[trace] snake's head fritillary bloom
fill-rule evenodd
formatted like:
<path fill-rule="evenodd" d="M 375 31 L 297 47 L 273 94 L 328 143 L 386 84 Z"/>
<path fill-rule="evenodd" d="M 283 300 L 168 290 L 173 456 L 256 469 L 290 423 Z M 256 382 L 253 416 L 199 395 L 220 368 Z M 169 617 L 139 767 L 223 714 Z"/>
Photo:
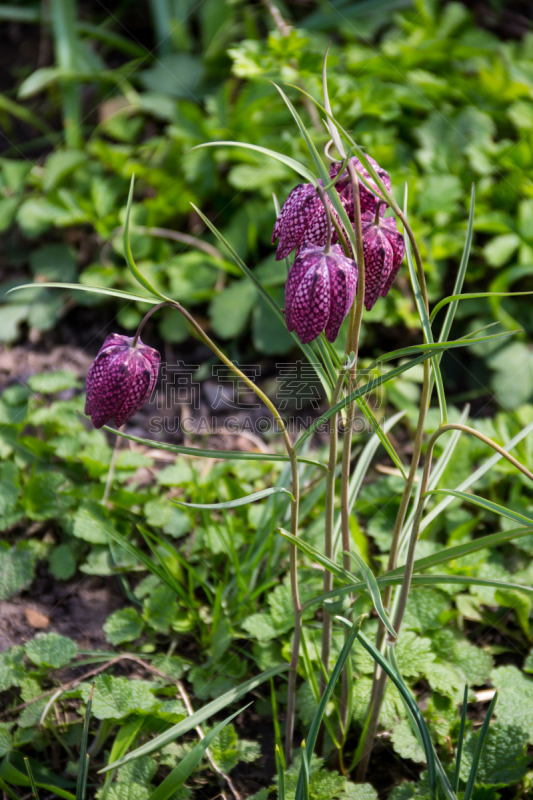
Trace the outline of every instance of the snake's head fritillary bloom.
<path fill-rule="evenodd" d="M 346 168 L 335 185 L 342 201 L 352 222 L 354 221 L 353 194 L 350 176 Z M 379 199 L 359 180 L 359 188 L 361 213 L 376 211 Z M 367 180 L 369 184 L 379 190 L 373 179 L 360 161 L 355 157 L 349 159 L 359 174 Z M 391 180 L 388 174 L 374 159 L 367 155 L 368 159 L 389 191 L 391 188 Z M 330 167 L 330 177 L 332 180 L 337 177 L 342 166 L 342 162 L 333 162 Z M 382 216 L 385 212 L 385 206 L 380 206 L 380 213 Z"/>
<path fill-rule="evenodd" d="M 134 338 L 112 333 L 105 340 L 88 373 L 85 412 L 90 416 L 95 427 L 100 428 L 113 417 L 118 428 L 139 410 L 151 393 L 156 383 L 160 364 L 160 355 L 157 350 L 143 344 L 139 337 L 134 347 Z"/>
<path fill-rule="evenodd" d="M 330 342 L 334 342 L 338 335 L 341 325 L 351 306 L 354 298 L 357 284 L 357 267 L 354 261 L 345 257 L 340 245 L 333 245 L 327 253 L 325 247 L 305 247 L 296 258 L 289 272 L 285 292 L 287 329 L 291 332 L 295 330 L 302 343 L 307 343 L 313 340 L 323 331 Z"/>
<path fill-rule="evenodd" d="M 397 229 L 396 217 L 380 218 L 376 221 L 376 212 L 362 214 L 362 224 L 365 278 L 365 307 L 367 311 L 371 310 L 380 295 L 384 298 L 388 293 L 397 275 L 404 256 L 405 247 L 403 237 Z"/>
<path fill-rule="evenodd" d="M 273 229 L 272 243 L 279 239 L 276 255 L 276 260 L 281 260 L 289 255 L 295 248 L 297 255 L 303 246 L 325 246 L 327 238 L 327 221 L 325 208 L 318 192 L 312 183 L 300 184 L 293 189 L 288 196 Z M 331 208 L 331 213 L 338 222 L 338 214 Z M 322 188 L 323 184 L 319 179 L 318 183 Z"/>

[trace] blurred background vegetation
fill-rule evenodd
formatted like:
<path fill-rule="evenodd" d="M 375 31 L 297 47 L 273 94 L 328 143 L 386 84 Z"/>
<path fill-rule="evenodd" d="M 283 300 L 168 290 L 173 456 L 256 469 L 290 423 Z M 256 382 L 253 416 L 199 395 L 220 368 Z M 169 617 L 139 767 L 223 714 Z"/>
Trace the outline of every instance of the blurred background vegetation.
<path fill-rule="evenodd" d="M 109 9 L 98 3 L 51 0 L 43 5 L 26 2 L 0 6 L 2 69 L 0 101 L 0 166 L 1 296 L 13 285 L 33 279 L 84 283 L 128 290 L 133 283 L 122 258 L 121 227 L 130 176 L 136 173 L 134 255 L 152 281 L 193 310 L 240 363 L 253 362 L 258 350 L 268 361 L 291 351 L 291 338 L 217 249 L 190 204 L 194 203 L 208 215 L 282 303 L 285 266 L 274 261 L 270 238 L 275 216 L 272 193 L 282 201 L 298 180 L 287 167 L 236 148 L 191 149 L 214 139 L 245 141 L 277 149 L 308 163 L 308 156 L 271 81 L 298 85 L 319 98 L 322 57 L 330 40 L 329 75 L 333 112 L 391 176 L 399 200 L 406 180 L 409 186 L 409 210 L 425 263 L 431 300 L 450 294 L 463 243 L 472 181 L 477 194 L 474 249 L 466 280 L 466 291 L 526 291 L 533 288 L 533 36 L 528 29 L 527 3 L 486 2 L 470 10 L 464 3 L 429 0 L 381 0 L 277 3 L 236 0 L 158 0 L 116 3 Z M 533 354 L 526 342 L 533 329 L 528 296 L 494 301 L 482 299 L 463 302 L 458 310 L 455 337 L 480 328 L 496 317 L 505 328 L 525 331 L 504 344 L 482 345 L 443 358 L 445 381 L 452 401 L 471 400 L 482 415 L 494 409 L 491 393 L 510 411 L 533 396 Z M 141 309 L 107 298 L 49 290 L 13 294 L 0 314 L 0 341 L 7 345 L 28 341 L 38 348 L 62 340 L 97 351 L 110 322 L 131 332 L 141 319 Z M 363 355 L 374 357 L 395 344 L 400 333 L 406 344 L 419 340 L 418 322 L 405 274 L 365 318 Z M 187 351 L 188 328 L 170 312 L 158 322 L 160 338 Z M 287 89 L 322 146 L 327 141 L 313 107 L 296 89 Z"/>

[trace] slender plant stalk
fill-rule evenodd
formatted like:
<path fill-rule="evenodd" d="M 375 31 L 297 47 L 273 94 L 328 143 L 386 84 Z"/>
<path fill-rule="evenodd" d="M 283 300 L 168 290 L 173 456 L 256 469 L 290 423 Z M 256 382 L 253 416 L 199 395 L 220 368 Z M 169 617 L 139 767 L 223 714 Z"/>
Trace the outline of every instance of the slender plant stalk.
<path fill-rule="evenodd" d="M 364 306 L 365 286 L 364 254 L 363 245 L 359 183 L 354 165 L 349 160 L 347 167 L 351 179 L 354 210 L 354 231 L 356 236 L 357 250 L 356 257 L 358 272 L 357 294 L 351 311 L 349 330 L 346 346 L 346 356 L 353 354 L 349 375 L 349 393 L 353 392 L 357 385 L 357 375 L 359 340 Z M 349 499 L 352 439 L 356 404 L 354 400 L 347 408 L 343 444 L 341 479 L 341 529 L 343 556 L 343 568 L 349 571 L 351 567 L 350 553 L 351 543 L 349 520 Z M 341 728 L 346 732 L 348 725 L 348 695 L 350 690 L 349 679 L 350 675 L 348 667 L 344 668 L 342 676 L 340 714 Z"/>
<path fill-rule="evenodd" d="M 278 410 L 262 390 L 247 376 L 218 348 L 191 314 L 177 301 L 165 301 L 150 309 L 141 322 L 134 338 L 134 347 L 146 322 L 155 311 L 165 306 L 173 307 L 182 314 L 202 340 L 222 362 L 232 370 L 263 402 L 273 415 L 283 439 L 290 460 L 292 484 L 291 517 L 291 533 L 296 537 L 298 533 L 299 495 L 299 475 L 297 457 L 284 421 Z M 293 603 L 295 624 L 291 662 L 288 685 L 285 755 L 288 764 L 291 760 L 294 729 L 297 668 L 301 637 L 301 606 L 299 596 L 297 568 L 297 553 L 295 545 L 290 545 L 290 580 Z"/>
<path fill-rule="evenodd" d="M 114 476 L 116 466 L 116 462 L 121 443 L 121 438 L 117 433 L 115 440 L 107 477 L 104 492 L 101 503 L 105 507 L 108 502 Z M 118 430 L 123 431 L 125 426 L 124 425 Z"/>
<path fill-rule="evenodd" d="M 431 392 L 431 375 L 430 364 L 426 361 L 423 365 L 423 380 L 417 425 L 410 468 L 401 499 L 394 527 L 387 569 L 389 571 L 396 568 L 400 537 L 412 493 L 420 459 L 425 421 Z M 387 683 L 387 675 L 376 662 L 368 711 L 369 720 L 364 737 L 364 743 L 356 774 L 358 782 L 364 781 L 370 758 L 372 746 L 377 730 L 381 708 Z M 402 221 L 411 243 L 417 269 L 417 275 L 424 304 L 429 314 L 429 309 L 427 291 L 422 261 L 416 240 L 404 215 L 384 185 L 379 182 L 385 198 Z M 385 636 L 385 627 L 380 620 L 376 641 L 376 648 L 381 651 Z M 390 606 L 392 587 L 387 587 L 384 593 L 383 604 L 387 611 Z"/>
<path fill-rule="evenodd" d="M 335 482 L 338 448 L 338 417 L 336 413 L 330 421 L 329 451 L 328 468 L 326 479 L 325 525 L 325 544 L 324 549 L 326 557 L 331 559 L 333 554 L 334 515 L 335 497 Z M 332 626 L 332 616 L 324 609 L 322 628 L 322 649 L 321 656 L 323 668 L 320 679 L 320 691 L 322 695 L 325 690 L 329 673 Z M 325 250 L 326 255 L 331 252 L 332 224 L 328 198 L 320 185 L 318 189 L 325 210 L 327 223 L 327 238 Z M 344 382 L 344 372 L 341 371 L 338 376 L 331 400 L 331 406 L 338 402 Z M 323 579 L 323 592 L 329 592 L 333 587 L 333 574 L 328 570 L 324 570 Z M 323 745 L 324 728 L 322 725 L 317 744 L 320 753 Z"/>

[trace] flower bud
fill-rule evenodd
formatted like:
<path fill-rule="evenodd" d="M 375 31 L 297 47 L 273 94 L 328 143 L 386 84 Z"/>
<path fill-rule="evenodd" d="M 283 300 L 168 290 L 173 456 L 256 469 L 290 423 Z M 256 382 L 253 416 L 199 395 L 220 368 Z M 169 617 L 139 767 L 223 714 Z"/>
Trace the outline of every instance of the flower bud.
<path fill-rule="evenodd" d="M 341 325 L 351 306 L 354 298 L 357 284 L 357 267 L 354 261 L 345 257 L 340 245 L 333 245 L 328 253 L 324 247 L 305 247 L 296 258 L 289 272 L 285 291 L 287 327 L 290 333 L 295 330 L 302 343 L 307 343 L 313 340 L 323 331 L 330 342 L 334 342 L 338 335 Z"/>
<path fill-rule="evenodd" d="M 273 230 L 272 243 L 279 239 L 276 255 L 276 260 L 281 260 L 286 257 L 296 248 L 297 254 L 304 245 L 311 246 L 322 246 L 326 244 L 327 236 L 327 221 L 325 208 L 319 194 L 314 185 L 310 184 L 300 184 L 291 191 L 284 204 Z M 330 207 L 331 213 L 338 222 L 338 214 Z M 319 185 L 323 186 L 322 181 L 318 180 Z"/>
<path fill-rule="evenodd" d="M 403 237 L 397 229 L 396 217 L 380 218 L 376 224 L 376 212 L 368 213 L 362 214 L 362 226 L 365 276 L 365 307 L 367 311 L 371 310 L 380 295 L 384 298 L 388 293 L 398 273 L 404 255 L 405 247 Z"/>
<path fill-rule="evenodd" d="M 154 349 L 143 344 L 139 337 L 133 347 L 134 338 L 112 333 L 105 340 L 88 373 L 85 412 L 90 416 L 95 427 L 100 428 L 113 417 L 118 428 L 122 425 L 138 411 L 150 395 L 156 383 L 160 362 L 160 354 Z"/>

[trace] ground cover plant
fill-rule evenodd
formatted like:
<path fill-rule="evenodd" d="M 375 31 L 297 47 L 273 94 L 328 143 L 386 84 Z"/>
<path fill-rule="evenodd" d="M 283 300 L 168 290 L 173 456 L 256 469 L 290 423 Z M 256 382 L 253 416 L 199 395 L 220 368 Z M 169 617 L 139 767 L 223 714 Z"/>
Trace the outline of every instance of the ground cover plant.
<path fill-rule="evenodd" d="M 0 730 L 0 785 L 6 796 L 146 798 L 233 796 L 265 798 L 483 797 L 526 796 L 531 784 L 529 745 L 533 732 L 531 629 L 531 405 L 517 403 L 490 418 L 471 418 L 469 406 L 451 406 L 441 370 L 444 354 L 504 347 L 523 331 L 513 328 L 501 305 L 528 296 L 509 292 L 509 282 L 465 293 L 477 213 L 474 186 L 464 203 L 467 216 L 450 295 L 428 296 L 426 258 L 409 186 L 393 181 L 363 137 L 365 151 L 329 103 L 325 58 L 322 76 L 314 75 L 309 95 L 301 85 L 274 86 L 301 139 L 291 156 L 274 140 L 269 148 L 248 141 L 211 141 L 192 153 L 250 151 L 263 171 L 278 162 L 306 182 L 273 200 L 278 222 L 267 232 L 277 244 L 277 286 L 284 285 L 283 309 L 272 289 L 272 269 L 249 268 L 232 242 L 198 206 L 195 211 L 213 237 L 208 256 L 217 268 L 236 277 L 225 314 L 239 308 L 244 285 L 262 310 L 265 337 L 277 343 L 286 335 L 314 370 L 326 403 L 310 427 L 294 435 L 270 396 L 231 360 L 189 310 L 187 299 L 135 251 L 135 183 L 132 177 L 118 237 L 134 290 L 42 273 L 39 285 L 7 287 L 14 306 L 33 308 L 35 296 L 109 297 L 136 311 L 132 336 L 112 333 L 105 338 L 90 370 L 84 399 L 77 376 L 66 369 L 31 377 L 28 386 L 13 384 L 0 396 L 3 539 L 0 554 L 1 593 L 5 600 L 43 585 L 50 575 L 74 595 L 79 573 L 113 583 L 118 592 L 97 648 L 82 644 L 84 633 L 74 618 L 62 632 L 36 604 L 24 609 L 29 625 L 46 631 L 7 648 L 0 656 L 0 687 L 6 693 Z M 125 425 L 149 398 L 159 375 L 159 353 L 150 345 L 163 314 L 167 331 L 176 317 L 263 403 L 270 426 L 253 452 L 201 445 L 201 436 L 182 444 L 131 434 Z M 358 357 L 363 321 L 387 309 L 395 279 L 411 286 L 410 318 L 418 314 L 422 344 L 409 337 L 375 359 Z M 499 329 L 487 318 L 456 336 L 456 313 L 479 301 L 492 304 Z M 304 109 L 324 130 L 311 133 L 288 95 L 305 98 Z"/>

